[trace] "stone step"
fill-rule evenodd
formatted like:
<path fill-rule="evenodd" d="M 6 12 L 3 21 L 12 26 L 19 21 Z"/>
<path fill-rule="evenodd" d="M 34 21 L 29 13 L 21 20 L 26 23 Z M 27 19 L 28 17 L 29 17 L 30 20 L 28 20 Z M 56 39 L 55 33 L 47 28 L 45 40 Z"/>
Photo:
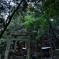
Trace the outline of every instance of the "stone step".
<path fill-rule="evenodd" d="M 15 59 L 23 59 L 25 57 L 21 56 L 15 56 Z"/>

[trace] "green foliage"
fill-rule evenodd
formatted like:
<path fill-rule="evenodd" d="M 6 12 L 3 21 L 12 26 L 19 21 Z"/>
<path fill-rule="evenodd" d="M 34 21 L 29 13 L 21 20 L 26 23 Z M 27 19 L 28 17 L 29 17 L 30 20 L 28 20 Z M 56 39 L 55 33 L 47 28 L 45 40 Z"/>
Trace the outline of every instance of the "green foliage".
<path fill-rule="evenodd" d="M 47 0 L 43 2 L 43 6 L 46 11 L 48 7 L 49 9 L 50 4 L 54 4 L 55 0 Z"/>
<path fill-rule="evenodd" d="M 30 15 L 28 15 L 24 17 L 24 20 L 27 21 L 31 22 L 34 21 L 34 17 L 33 19 Z"/>
<path fill-rule="evenodd" d="M 51 17 L 53 17 L 59 15 L 59 6 L 58 8 L 59 4 L 59 1 L 57 0 L 47 0 L 43 2 L 43 10 Z"/>
<path fill-rule="evenodd" d="M 24 17 L 25 22 L 21 24 L 24 25 L 27 30 L 30 30 L 32 28 L 32 24 L 34 20 L 34 18 L 33 18 L 29 15 L 28 15 Z"/>
<path fill-rule="evenodd" d="M 16 29 L 16 28 L 20 28 L 21 26 L 22 28 L 26 28 L 26 30 L 31 32 L 35 30 L 35 31 L 39 31 L 39 33 L 37 33 L 36 39 L 40 38 L 44 33 L 48 33 L 49 30 L 48 30 L 50 26 L 49 26 L 49 22 L 52 17 L 54 19 L 56 16 L 59 15 L 59 0 L 44 0 L 41 7 L 39 7 L 40 5 L 38 5 L 39 3 L 42 0 L 38 1 L 37 6 L 35 2 L 34 7 L 31 4 L 28 6 L 26 13 L 24 11 L 22 11 L 22 7 L 15 14 L 13 18 L 12 22 L 11 22 L 12 24 L 11 24 L 12 26 L 10 28 L 14 30 L 14 29 Z M 53 26 L 55 27 L 56 22 L 55 22 L 55 19 L 52 24 L 53 24 Z M 41 10 L 42 8 L 43 10 Z M 36 7 L 34 8 L 34 7 Z M 16 26 L 16 28 L 15 27 Z M 21 11 L 22 11 L 22 12 Z"/>
<path fill-rule="evenodd" d="M 40 19 L 40 25 L 41 31 L 43 28 L 43 30 L 48 27 L 48 23 L 49 19 L 48 20 L 46 14 L 44 14 Z"/>

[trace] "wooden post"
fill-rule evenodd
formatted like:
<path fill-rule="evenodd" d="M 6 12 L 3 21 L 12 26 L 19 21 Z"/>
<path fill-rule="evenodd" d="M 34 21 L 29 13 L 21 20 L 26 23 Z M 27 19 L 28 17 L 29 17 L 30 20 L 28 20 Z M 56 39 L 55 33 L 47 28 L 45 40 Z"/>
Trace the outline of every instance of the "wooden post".
<path fill-rule="evenodd" d="M 38 42 L 36 42 L 37 46 L 36 53 L 37 54 L 36 59 L 38 59 Z"/>
<path fill-rule="evenodd" d="M 27 42 L 25 40 L 25 47 L 27 50 Z"/>
<path fill-rule="evenodd" d="M 28 39 L 27 44 L 27 59 L 30 59 L 30 39 Z"/>
<path fill-rule="evenodd" d="M 7 44 L 5 54 L 4 59 L 8 59 L 9 51 L 10 50 L 11 40 L 7 40 Z"/>
<path fill-rule="evenodd" d="M 1 59 L 2 54 L 0 54 L 0 59 Z"/>
<path fill-rule="evenodd" d="M 42 49 L 42 45 L 40 45 L 41 50 L 40 51 L 41 59 L 42 59 L 43 55 Z"/>
<path fill-rule="evenodd" d="M 17 44 L 17 40 L 15 40 L 15 43 L 14 50 L 16 50 Z"/>
<path fill-rule="evenodd" d="M 53 51 L 52 46 L 50 41 L 51 52 L 51 56 L 53 59 Z"/>

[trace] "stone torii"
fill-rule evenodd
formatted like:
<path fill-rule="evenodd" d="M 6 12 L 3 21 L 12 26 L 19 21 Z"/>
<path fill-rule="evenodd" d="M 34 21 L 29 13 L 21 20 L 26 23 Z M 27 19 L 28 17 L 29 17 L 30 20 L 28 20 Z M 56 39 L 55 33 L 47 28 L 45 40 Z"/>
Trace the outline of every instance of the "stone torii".
<path fill-rule="evenodd" d="M 11 36 L 19 36 L 21 38 L 8 38 L 7 41 L 7 45 L 5 53 L 4 59 L 8 59 L 9 52 L 10 50 L 11 43 L 14 39 L 15 43 L 14 50 L 16 49 L 16 45 L 17 41 L 22 41 L 26 42 L 27 50 L 27 59 L 30 59 L 30 37 L 27 32 L 21 31 L 23 32 L 19 31 L 21 32 L 17 31 L 19 32 L 16 31 L 14 32 L 12 32 Z M 26 37 L 29 37 L 27 38 L 23 38 Z M 24 36 L 24 37 L 23 37 L 23 36 Z"/>

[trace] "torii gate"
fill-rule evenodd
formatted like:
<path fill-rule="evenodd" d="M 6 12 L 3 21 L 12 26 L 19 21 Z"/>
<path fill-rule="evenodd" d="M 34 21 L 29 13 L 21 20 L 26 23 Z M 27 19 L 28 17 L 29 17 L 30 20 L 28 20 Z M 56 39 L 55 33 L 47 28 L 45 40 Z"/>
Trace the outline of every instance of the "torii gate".
<path fill-rule="evenodd" d="M 7 39 L 7 47 L 6 48 L 4 59 L 8 59 L 9 51 L 10 51 L 10 45 L 11 45 L 11 43 L 14 40 L 15 41 L 15 46 L 14 46 L 14 49 L 16 49 L 16 43 L 17 43 L 17 41 L 25 41 L 26 42 L 26 46 L 27 46 L 27 59 L 30 59 L 30 35 L 29 38 L 22 38 L 21 36 L 26 36 L 26 34 L 22 33 L 20 36 L 19 31 L 18 34 L 15 35 L 20 37 L 19 39 L 16 39 L 16 38 L 9 38 L 9 39 Z M 15 34 L 13 34 L 14 36 Z M 15 32 L 14 32 L 15 33 Z"/>

